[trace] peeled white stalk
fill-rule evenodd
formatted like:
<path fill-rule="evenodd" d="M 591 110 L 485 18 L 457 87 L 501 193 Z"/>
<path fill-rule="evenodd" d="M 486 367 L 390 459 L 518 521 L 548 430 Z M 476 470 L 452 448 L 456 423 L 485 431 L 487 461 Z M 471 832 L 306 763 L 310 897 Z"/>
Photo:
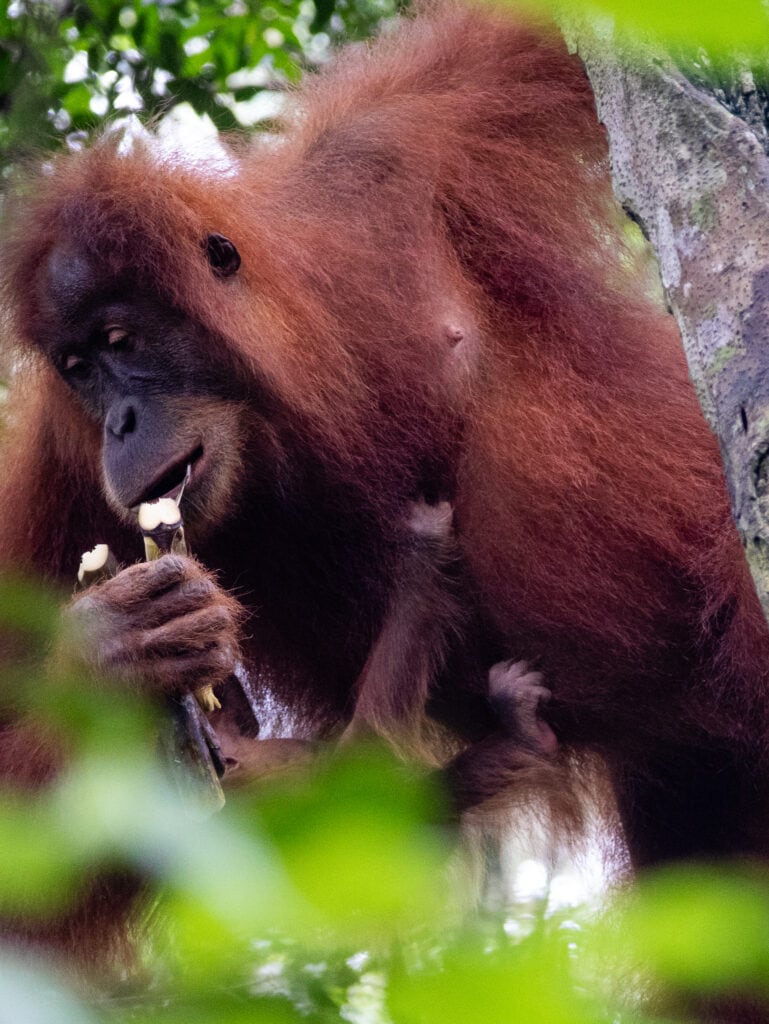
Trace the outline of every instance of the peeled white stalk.
<path fill-rule="evenodd" d="M 167 553 L 187 554 L 187 550 L 182 519 L 177 502 L 172 498 L 160 498 L 155 501 L 143 503 L 139 506 L 138 521 L 144 540 L 146 560 L 152 561 Z M 199 705 L 206 713 L 221 709 L 221 704 L 209 683 L 197 688 L 194 692 Z"/>
<path fill-rule="evenodd" d="M 109 578 L 115 575 L 117 566 L 108 546 L 102 543 L 97 545 L 92 549 L 82 554 L 77 576 L 78 585 L 83 589 Z"/>

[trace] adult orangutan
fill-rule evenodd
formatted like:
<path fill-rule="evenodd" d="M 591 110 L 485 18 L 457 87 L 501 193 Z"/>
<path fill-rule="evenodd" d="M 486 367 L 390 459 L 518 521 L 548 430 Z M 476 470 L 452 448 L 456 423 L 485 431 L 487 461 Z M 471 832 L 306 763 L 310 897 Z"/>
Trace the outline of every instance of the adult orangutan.
<path fill-rule="evenodd" d="M 353 720 L 446 761 L 462 806 L 565 771 L 586 751 L 606 761 L 633 861 L 640 866 L 678 857 L 767 853 L 769 643 L 730 516 L 716 445 L 700 415 L 672 321 L 649 305 L 632 278 L 606 173 L 606 148 L 582 67 L 550 30 L 530 29 L 489 13 L 449 6 L 419 16 L 368 51 L 352 51 L 304 87 L 282 136 L 234 153 L 229 173 L 159 156 L 150 145 L 122 146 L 111 138 L 56 161 L 16 205 L 2 268 L 20 365 L 1 474 L 0 552 L 5 560 L 63 582 L 73 579 L 81 551 L 106 541 L 129 568 L 80 599 L 71 611 L 90 623 L 96 666 L 136 685 L 173 693 L 201 678 L 226 681 L 238 658 L 292 709 L 305 735 L 334 735 Z M 517 743 L 500 744 L 498 717 L 487 700 L 488 672 L 498 661 L 521 656 L 543 674 L 554 695 L 548 717 L 562 750 L 556 768 Z M 184 500 L 188 537 L 199 561 L 173 556 L 142 565 L 132 506 L 177 488 L 190 465 L 192 475 Z M 421 501 L 454 503 L 453 555 L 411 559 L 409 517 Z M 14 774 L 11 731 L 2 758 Z"/>

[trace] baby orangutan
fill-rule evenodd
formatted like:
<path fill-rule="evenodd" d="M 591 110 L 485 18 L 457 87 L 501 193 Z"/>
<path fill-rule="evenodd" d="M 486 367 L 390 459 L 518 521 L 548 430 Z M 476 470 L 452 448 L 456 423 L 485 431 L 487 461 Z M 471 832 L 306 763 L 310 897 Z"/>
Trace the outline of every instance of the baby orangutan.
<path fill-rule="evenodd" d="M 460 558 L 453 529 L 453 509 L 448 500 L 430 504 L 422 497 L 411 504 L 404 520 L 392 599 L 357 686 L 353 714 L 339 741 L 343 744 L 379 736 L 402 753 L 445 768 L 451 803 L 457 815 L 508 798 L 522 780 L 521 768 L 550 764 L 558 751 L 557 737 L 540 713 L 551 697 L 540 676 L 522 661 L 503 660 L 488 668 L 479 660 L 455 659 L 456 632 L 476 614 L 467 605 L 467 596 L 460 589 Z M 238 698 L 235 688 L 228 688 L 222 710 L 212 717 L 228 763 L 226 781 L 238 783 L 306 766 L 327 746 L 294 738 L 245 739 L 242 724 L 234 725 Z M 485 706 L 484 728 L 475 741 L 457 754 L 430 713 L 431 701 L 445 683 L 445 672 L 466 672 L 460 683 L 468 692 L 468 698 Z M 500 765 L 490 777 L 490 764 Z"/>
<path fill-rule="evenodd" d="M 343 741 L 373 733 L 385 737 L 394 747 L 433 763 L 441 763 L 441 753 L 451 749 L 429 710 L 449 678 L 454 693 L 464 688 L 468 700 L 486 705 L 483 730 L 467 748 L 452 757 L 445 771 L 453 807 L 460 814 L 501 798 L 509 800 L 525 779 L 521 770 L 554 758 L 559 747 L 555 734 L 540 713 L 551 697 L 538 672 L 530 671 L 525 661 L 503 660 L 487 669 L 478 651 L 468 656 L 466 639 L 459 659 L 455 649 L 458 636 L 484 630 L 476 609 L 471 608 L 467 589 L 461 586 L 463 572 L 453 527 L 453 507 L 447 500 L 430 504 L 423 497 L 412 504 L 406 517 L 392 600 L 359 682 L 353 716 L 343 735 Z"/>

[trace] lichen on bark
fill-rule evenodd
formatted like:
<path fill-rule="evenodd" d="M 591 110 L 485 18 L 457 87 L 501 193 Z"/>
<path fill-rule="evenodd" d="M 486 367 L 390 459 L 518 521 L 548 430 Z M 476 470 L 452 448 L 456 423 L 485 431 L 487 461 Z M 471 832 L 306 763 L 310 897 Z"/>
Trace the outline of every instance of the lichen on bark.
<path fill-rule="evenodd" d="M 608 132 L 614 185 L 618 198 L 649 239 L 657 255 L 667 301 L 678 322 L 692 377 L 706 417 L 719 439 L 735 517 L 764 609 L 769 619 L 769 159 L 766 152 L 765 121 L 756 115 L 756 101 L 745 93 L 747 79 L 739 80 L 731 96 L 744 95 L 745 120 L 727 107 L 725 89 L 708 91 L 703 82 L 690 81 L 668 55 L 626 49 L 606 31 L 599 33 L 583 24 L 570 31 L 593 85 L 598 113 Z"/>

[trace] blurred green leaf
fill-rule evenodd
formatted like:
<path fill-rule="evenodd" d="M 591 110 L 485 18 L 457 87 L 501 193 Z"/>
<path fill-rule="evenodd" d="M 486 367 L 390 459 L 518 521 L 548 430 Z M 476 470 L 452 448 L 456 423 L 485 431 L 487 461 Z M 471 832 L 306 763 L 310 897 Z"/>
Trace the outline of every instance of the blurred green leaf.
<path fill-rule="evenodd" d="M 619 928 L 628 938 L 628 948 L 642 967 L 674 985 L 701 991 L 719 991 L 739 983 L 757 985 L 769 992 L 769 879 L 764 873 L 747 874 L 732 870 L 687 866 L 663 871 L 644 880 L 630 895 Z"/>
<path fill-rule="evenodd" d="M 22 632 L 43 646 L 47 646 L 59 622 L 61 603 L 61 595 L 32 580 L 7 575 L 0 578 L 0 627 Z"/>
<path fill-rule="evenodd" d="M 0 916 L 22 913 L 26 918 L 52 915 L 73 900 L 82 862 L 77 849 L 65 841 L 60 832 L 58 818 L 50 801 L 25 799 L 8 793 L 0 795 L 0 858 L 3 868 L 0 878 Z"/>
<path fill-rule="evenodd" d="M 605 19 L 612 19 L 617 29 L 629 39 L 643 42 L 645 38 L 696 50 L 701 47 L 721 53 L 740 51 L 765 53 L 769 44 L 769 15 L 762 0 L 730 0 L 726 3 L 715 0 L 585 0 L 523 0 L 524 6 L 539 10 L 544 9 L 556 15 L 578 12 Z"/>
<path fill-rule="evenodd" d="M 296 889 L 332 923 L 365 932 L 388 930 L 418 923 L 439 913 L 446 893 L 435 881 L 446 873 L 448 849 L 435 823 L 440 818 L 441 796 L 426 777 L 417 777 L 382 749 L 365 747 L 351 750 L 324 763 L 313 776 L 270 788 L 254 807 L 260 824 L 276 848 Z"/>
<path fill-rule="evenodd" d="M 203 996 L 198 994 L 193 1001 L 181 999 L 160 1007 L 156 1005 L 134 1007 L 129 1018 L 135 1024 L 188 1024 L 299 1024 L 307 1019 L 285 1000 L 264 999 L 257 1002 L 250 995 L 246 987 L 242 991 L 218 990 Z"/>
<path fill-rule="evenodd" d="M 759 0 L 731 0 L 727 3 L 702 0 L 698 3 L 666 0 L 644 0 L 643 5 L 623 0 L 616 7 L 615 14 L 631 30 L 651 32 L 665 40 L 689 41 L 697 45 L 725 50 L 742 48 L 765 49 L 769 40 L 769 22 L 765 5 Z"/>
<path fill-rule="evenodd" d="M 609 1023 L 613 1018 L 575 984 L 563 938 L 540 930 L 519 945 L 487 950 L 467 940 L 441 954 L 438 966 L 418 971 L 397 970 L 390 982 L 388 1008 L 397 1024 L 463 1024 L 476 1019 L 493 1024 L 583 1024 Z"/>

